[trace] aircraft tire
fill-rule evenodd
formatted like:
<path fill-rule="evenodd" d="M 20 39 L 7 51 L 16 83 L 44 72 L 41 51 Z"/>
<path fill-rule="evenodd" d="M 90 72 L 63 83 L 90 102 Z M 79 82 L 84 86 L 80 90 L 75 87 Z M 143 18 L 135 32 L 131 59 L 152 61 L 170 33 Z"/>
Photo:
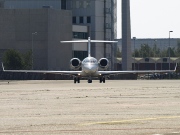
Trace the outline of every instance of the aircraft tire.
<path fill-rule="evenodd" d="M 104 76 L 102 80 L 103 82 L 104 84 L 105 82 L 105 78 Z"/>
<path fill-rule="evenodd" d="M 74 83 L 76 83 L 76 76 L 74 79 Z"/>
<path fill-rule="evenodd" d="M 79 84 L 80 82 L 80 78 L 78 76 L 77 81 Z"/>
<path fill-rule="evenodd" d="M 102 83 L 102 77 L 100 77 L 99 80 L 100 83 Z"/>
<path fill-rule="evenodd" d="M 92 83 L 92 80 L 90 79 L 88 79 L 88 83 Z"/>

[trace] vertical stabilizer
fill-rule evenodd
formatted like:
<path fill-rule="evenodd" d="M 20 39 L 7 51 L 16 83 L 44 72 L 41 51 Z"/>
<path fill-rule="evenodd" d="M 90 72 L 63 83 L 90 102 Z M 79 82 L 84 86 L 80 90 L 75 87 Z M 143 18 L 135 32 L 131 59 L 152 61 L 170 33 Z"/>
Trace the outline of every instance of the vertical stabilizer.
<path fill-rule="evenodd" d="M 88 39 L 88 57 L 91 57 L 91 40 L 89 36 Z"/>

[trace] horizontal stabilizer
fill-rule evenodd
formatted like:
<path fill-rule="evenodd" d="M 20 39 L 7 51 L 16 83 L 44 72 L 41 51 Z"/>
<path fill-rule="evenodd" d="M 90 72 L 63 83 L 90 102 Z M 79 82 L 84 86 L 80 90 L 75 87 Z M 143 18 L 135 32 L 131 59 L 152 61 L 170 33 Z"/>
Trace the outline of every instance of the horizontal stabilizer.
<path fill-rule="evenodd" d="M 119 41 L 112 41 L 100 40 L 91 40 L 90 42 L 103 43 L 117 43 Z"/>
<path fill-rule="evenodd" d="M 86 43 L 90 42 L 97 43 L 116 43 L 119 41 L 113 41 L 99 40 L 74 40 L 70 41 L 60 41 L 60 43 Z"/>
<path fill-rule="evenodd" d="M 91 45 L 92 41 L 94 43 L 116 43 L 119 41 L 113 41 L 99 40 L 91 40 L 89 36 L 88 39 L 89 40 L 79 40 L 65 41 L 60 41 L 60 43 L 88 43 L 88 57 L 92 56 L 91 55 Z"/>
<path fill-rule="evenodd" d="M 60 43 L 88 43 L 88 40 L 74 40 L 72 41 L 60 41 Z"/>

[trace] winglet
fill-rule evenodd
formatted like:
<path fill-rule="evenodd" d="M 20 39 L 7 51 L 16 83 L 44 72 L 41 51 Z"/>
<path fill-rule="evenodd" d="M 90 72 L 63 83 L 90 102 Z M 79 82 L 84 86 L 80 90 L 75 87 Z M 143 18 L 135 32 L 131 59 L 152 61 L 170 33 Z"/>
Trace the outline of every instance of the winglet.
<path fill-rule="evenodd" d="M 176 72 L 177 66 L 178 65 L 177 62 L 174 70 L 174 72 Z"/>
<path fill-rule="evenodd" d="M 3 71 L 5 71 L 4 68 L 3 61 L 2 63 L 2 67 Z"/>

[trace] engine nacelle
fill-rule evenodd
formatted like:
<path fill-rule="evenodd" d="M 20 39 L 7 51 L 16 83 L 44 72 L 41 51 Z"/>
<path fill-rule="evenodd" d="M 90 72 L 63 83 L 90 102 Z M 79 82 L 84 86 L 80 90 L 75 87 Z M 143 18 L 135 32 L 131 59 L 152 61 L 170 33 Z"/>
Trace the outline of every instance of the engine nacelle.
<path fill-rule="evenodd" d="M 78 58 L 74 58 L 70 60 L 70 68 L 74 70 L 79 70 L 81 66 L 81 62 Z"/>
<path fill-rule="evenodd" d="M 106 58 L 101 58 L 98 62 L 99 67 L 103 70 L 107 70 L 107 69 L 109 66 L 109 60 Z"/>

